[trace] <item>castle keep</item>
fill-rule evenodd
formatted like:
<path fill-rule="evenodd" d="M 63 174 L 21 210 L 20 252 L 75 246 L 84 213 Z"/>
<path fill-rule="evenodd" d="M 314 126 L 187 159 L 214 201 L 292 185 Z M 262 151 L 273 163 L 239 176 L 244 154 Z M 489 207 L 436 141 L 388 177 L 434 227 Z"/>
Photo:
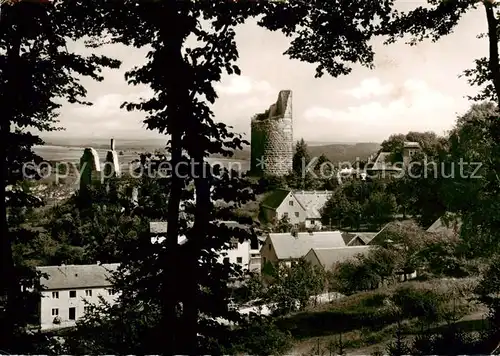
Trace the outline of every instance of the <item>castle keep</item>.
<path fill-rule="evenodd" d="M 279 92 L 277 101 L 273 104 L 263 113 L 255 115 L 252 119 L 251 124 L 251 172 L 255 175 L 271 175 L 282 176 L 288 174 L 292 169 L 292 164 L 294 151 L 293 144 L 292 109 L 292 94 L 291 90 L 283 90 Z"/>

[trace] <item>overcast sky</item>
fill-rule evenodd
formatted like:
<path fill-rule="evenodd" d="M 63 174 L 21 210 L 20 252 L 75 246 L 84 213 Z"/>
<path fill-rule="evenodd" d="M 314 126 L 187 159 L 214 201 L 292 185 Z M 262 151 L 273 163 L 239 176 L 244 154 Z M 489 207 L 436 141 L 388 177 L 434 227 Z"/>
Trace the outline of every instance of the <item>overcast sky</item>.
<path fill-rule="evenodd" d="M 213 109 L 217 119 L 233 126 L 236 132 L 249 133 L 251 115 L 263 111 L 276 100 L 279 90 L 288 89 L 293 90 L 293 106 L 294 138 L 325 142 L 380 142 L 392 133 L 405 133 L 409 131 L 434 131 L 440 135 L 453 126 L 457 113 L 463 113 L 470 105 L 464 95 L 476 93 L 477 89 L 469 87 L 465 79 L 457 77 L 463 70 L 473 67 L 473 59 L 487 55 L 487 39 L 476 39 L 477 34 L 486 31 L 485 13 L 480 9 L 465 15 L 455 33 L 442 39 L 437 43 L 425 42 L 413 47 L 400 43 L 384 47 L 379 39 L 374 41 L 376 69 L 371 70 L 356 66 L 350 75 L 334 79 L 327 75 L 320 79 L 314 78 L 315 66 L 290 59 L 283 55 L 290 41 L 279 32 L 270 32 L 257 26 L 253 20 L 236 29 L 240 56 L 238 64 L 243 72 L 241 76 L 226 76 L 217 86 L 219 98 Z M 67 130 L 44 137 L 124 138 L 135 139 L 158 137 L 158 135 L 147 131 L 142 124 L 143 117 L 141 113 L 129 113 L 118 108 L 121 102 L 147 95 L 147 88 L 133 87 L 126 84 L 122 74 L 135 65 L 143 64 L 145 51 L 119 46 L 111 46 L 102 52 L 124 61 L 121 69 L 106 72 L 102 83 L 86 82 L 89 94 L 88 99 L 94 102 L 93 107 L 81 107 L 67 104 L 61 110 L 60 123 Z"/>

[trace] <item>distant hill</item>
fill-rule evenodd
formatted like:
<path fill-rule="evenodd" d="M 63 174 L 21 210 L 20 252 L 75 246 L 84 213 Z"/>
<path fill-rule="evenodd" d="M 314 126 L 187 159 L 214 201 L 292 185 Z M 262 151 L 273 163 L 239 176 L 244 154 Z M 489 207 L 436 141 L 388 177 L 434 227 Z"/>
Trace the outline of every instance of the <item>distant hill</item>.
<path fill-rule="evenodd" d="M 45 138 L 44 140 L 46 145 L 62 146 L 67 147 L 92 147 L 96 149 L 110 149 L 110 139 L 98 138 L 88 138 L 90 139 L 82 138 Z M 156 139 L 139 140 L 123 139 L 117 138 L 115 140 L 116 150 L 125 150 L 129 151 L 132 150 L 141 152 L 152 151 L 159 149 L 165 146 L 166 140 Z"/>
<path fill-rule="evenodd" d="M 354 162 L 358 158 L 362 161 L 366 160 L 371 155 L 380 149 L 380 144 L 376 143 L 338 143 L 334 144 L 312 146 L 308 145 L 308 149 L 311 157 L 318 157 L 323 154 L 333 163 L 336 165 L 340 162 L 346 162 L 344 161 Z M 250 160 L 250 149 L 247 147 L 243 150 L 235 152 L 234 159 L 243 160 Z"/>
<path fill-rule="evenodd" d="M 370 155 L 379 150 L 381 144 L 375 143 L 338 143 L 322 144 L 319 142 L 311 142 L 308 146 L 311 157 L 318 157 L 324 153 L 328 159 L 335 164 L 345 161 L 353 162 L 358 158 L 365 161 Z M 153 152 L 157 149 L 162 149 L 165 144 L 165 140 L 161 139 L 135 140 L 116 138 L 116 149 L 126 151 L 149 152 Z M 94 138 L 86 139 L 85 138 L 75 139 L 60 138 L 56 139 L 46 139 L 46 145 L 52 145 L 70 147 L 93 147 L 97 149 L 109 149 L 110 141 L 109 139 Z M 246 146 L 243 150 L 236 151 L 232 159 L 238 160 L 250 160 L 250 147 Z M 214 155 L 213 158 L 220 158 L 220 155 Z"/>
<path fill-rule="evenodd" d="M 353 144 L 332 144 L 320 146 L 307 146 L 311 157 L 318 157 L 323 153 L 332 163 L 337 164 L 345 161 L 354 162 L 358 158 L 362 161 L 366 160 L 370 155 L 376 152 L 380 149 L 380 144 L 376 143 L 357 143 Z"/>

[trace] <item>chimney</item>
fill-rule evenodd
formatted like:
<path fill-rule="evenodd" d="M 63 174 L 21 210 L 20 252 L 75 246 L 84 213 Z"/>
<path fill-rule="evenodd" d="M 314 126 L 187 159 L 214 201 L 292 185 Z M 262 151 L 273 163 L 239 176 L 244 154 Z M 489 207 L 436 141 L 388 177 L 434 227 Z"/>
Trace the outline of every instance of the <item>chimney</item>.
<path fill-rule="evenodd" d="M 115 142 L 114 138 L 111 138 L 110 150 L 111 149 L 113 152 L 115 149 Z"/>

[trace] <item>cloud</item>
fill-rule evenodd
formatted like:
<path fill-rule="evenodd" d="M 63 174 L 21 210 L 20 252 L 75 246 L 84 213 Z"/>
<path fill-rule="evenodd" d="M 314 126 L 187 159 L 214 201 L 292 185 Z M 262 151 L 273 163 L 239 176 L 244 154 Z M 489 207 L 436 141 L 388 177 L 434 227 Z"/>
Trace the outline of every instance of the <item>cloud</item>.
<path fill-rule="evenodd" d="M 74 115 L 89 118 L 102 118 L 100 119 L 112 118 L 117 115 L 123 114 L 126 110 L 124 109 L 120 109 L 120 105 L 125 102 L 130 101 L 132 102 L 137 101 L 141 98 L 149 99 L 152 95 L 152 91 L 148 90 L 144 90 L 139 92 L 126 94 L 115 93 L 102 95 L 93 101 L 93 106 L 78 106 L 72 109 Z"/>
<path fill-rule="evenodd" d="M 296 120 L 294 132 L 301 132 L 304 138 L 314 138 L 326 141 L 335 141 L 335 137 L 345 137 L 355 141 L 366 140 L 361 136 L 370 137 L 375 137 L 379 140 L 383 140 L 393 133 L 405 133 L 409 131 L 434 131 L 439 134 L 450 127 L 455 120 L 457 107 L 453 98 L 444 94 L 439 91 L 428 86 L 427 82 L 420 80 L 410 79 L 397 86 L 390 83 L 391 90 L 385 100 L 369 101 L 356 105 L 349 106 L 344 109 L 338 109 L 320 106 L 312 106 L 303 113 L 302 120 Z M 318 137 L 318 127 L 322 128 L 322 138 Z M 388 88 L 389 84 L 382 86 Z"/>
<path fill-rule="evenodd" d="M 236 95 L 249 94 L 253 92 L 268 93 L 275 91 L 271 85 L 266 81 L 256 81 L 246 76 L 229 76 L 225 84 L 218 84 L 214 87 L 219 94 L 232 95 Z"/>
<path fill-rule="evenodd" d="M 362 81 L 359 86 L 351 89 L 345 90 L 344 92 L 358 99 L 367 98 L 386 95 L 392 92 L 395 87 L 391 84 L 382 84 L 379 78 L 370 78 Z"/>

